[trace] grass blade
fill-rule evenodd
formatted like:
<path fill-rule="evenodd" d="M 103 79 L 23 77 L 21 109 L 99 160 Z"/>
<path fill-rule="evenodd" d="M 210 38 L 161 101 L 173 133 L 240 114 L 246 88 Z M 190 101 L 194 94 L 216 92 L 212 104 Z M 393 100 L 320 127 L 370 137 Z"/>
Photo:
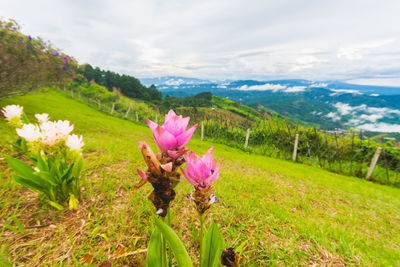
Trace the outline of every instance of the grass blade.
<path fill-rule="evenodd" d="M 161 219 L 156 218 L 155 221 L 156 226 L 160 231 L 163 235 L 174 255 L 179 267 L 191 267 L 193 266 L 190 258 L 183 244 L 176 234 L 167 224 L 160 220 Z"/>

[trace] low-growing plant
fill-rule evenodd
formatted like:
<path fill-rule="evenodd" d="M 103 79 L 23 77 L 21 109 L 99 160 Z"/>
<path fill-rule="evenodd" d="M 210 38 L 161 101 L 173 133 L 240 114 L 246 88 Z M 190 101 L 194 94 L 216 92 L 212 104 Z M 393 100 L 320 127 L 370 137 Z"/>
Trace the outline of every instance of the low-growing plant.
<path fill-rule="evenodd" d="M 84 144 L 82 140 L 82 136 L 70 135 L 73 129 L 73 125 L 68 121 L 49 121 L 48 114 L 36 114 L 37 124 L 29 123 L 25 125 L 21 119 L 22 107 L 12 105 L 4 108 L 3 113 L 11 125 L 15 126 L 18 136 L 23 139 L 26 144 L 28 155 L 31 165 L 19 159 L 14 158 L 8 155 L 6 159 L 8 164 L 17 174 L 12 176 L 16 182 L 41 194 L 50 205 L 61 210 L 68 204 L 69 209 L 77 209 L 78 201 L 80 197 L 80 173 L 82 168 L 83 162 L 81 151 Z"/>
<path fill-rule="evenodd" d="M 148 197 L 155 207 L 156 214 L 162 218 L 168 217 L 167 224 L 158 218 L 154 218 L 155 228 L 149 241 L 147 255 L 147 265 L 151 267 L 155 266 L 160 267 L 172 266 L 172 251 L 179 266 L 193 266 L 184 245 L 175 232 L 171 229 L 170 204 L 175 198 L 175 188 L 181 180 L 181 174 L 177 171 L 180 169 L 188 181 L 194 186 L 194 191 L 187 196 L 194 202 L 200 221 L 200 240 L 199 263 L 201 267 L 221 266 L 221 262 L 227 264 L 223 266 L 239 266 L 239 259 L 232 258 L 228 252 L 233 249 L 223 251 L 224 243 L 217 225 L 214 221 L 207 230 L 205 226 L 205 216 L 211 205 L 219 201 L 214 194 L 214 189 L 212 183 L 218 179 L 221 164 L 217 164 L 213 158 L 213 150 L 212 146 L 202 158 L 193 152 L 188 154 L 189 149 L 186 147 L 198 125 L 186 130 L 190 117 L 177 116 L 172 109 L 166 116 L 164 124 L 160 126 L 147 118 L 147 123 L 152 131 L 154 139 L 161 152 L 154 154 L 149 145 L 144 142 L 139 142 L 139 147 L 148 168 L 146 172 L 137 169 L 138 174 L 143 180 L 136 186 L 139 187 L 148 181 L 152 185 L 154 190 Z M 187 163 L 187 170 L 182 169 L 183 163 Z M 169 248 L 169 254 L 167 257 L 167 244 Z"/>

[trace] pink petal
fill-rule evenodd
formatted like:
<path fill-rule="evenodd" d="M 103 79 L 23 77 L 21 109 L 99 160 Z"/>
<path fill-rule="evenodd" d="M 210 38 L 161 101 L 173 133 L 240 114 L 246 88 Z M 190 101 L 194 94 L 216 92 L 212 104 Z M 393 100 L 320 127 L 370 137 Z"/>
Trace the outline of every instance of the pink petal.
<path fill-rule="evenodd" d="M 214 168 L 213 167 L 213 147 L 212 147 L 203 155 L 202 160 L 207 166 L 210 169 Z"/>
<path fill-rule="evenodd" d="M 204 163 L 198 155 L 193 152 L 192 151 L 188 157 L 187 165 L 187 169 L 188 173 L 192 178 L 194 178 L 199 182 L 200 182 L 206 179 L 210 174 L 210 170 L 212 169 L 207 168 L 206 164 Z"/>
<path fill-rule="evenodd" d="M 218 179 L 219 175 L 220 168 L 222 164 L 222 160 L 221 163 L 217 166 L 212 175 L 208 177 L 205 181 L 205 183 L 207 186 L 212 184 L 212 183 Z"/>
<path fill-rule="evenodd" d="M 163 123 L 163 128 L 175 136 L 179 136 L 180 134 L 184 133 L 186 129 L 190 119 L 189 117 L 184 118 L 180 118 L 177 116 L 175 116 L 165 121 L 164 125 Z"/>
<path fill-rule="evenodd" d="M 149 119 L 146 119 L 146 121 L 149 127 L 152 131 L 153 132 L 154 132 L 158 125 L 158 124 L 155 123 Z"/>
<path fill-rule="evenodd" d="M 138 169 L 136 169 L 138 174 L 142 179 L 147 181 L 147 176 L 144 172 L 137 168 Z"/>
<path fill-rule="evenodd" d="M 186 172 L 181 166 L 180 168 L 181 170 L 184 175 L 188 181 L 190 183 L 194 186 L 198 186 L 200 184 L 197 182 L 193 179 L 192 179 L 188 173 L 189 172 Z"/>
<path fill-rule="evenodd" d="M 171 162 L 168 163 L 160 166 L 166 171 L 169 172 L 173 171 L 172 170 L 173 163 Z"/>
<path fill-rule="evenodd" d="M 182 148 L 187 145 L 188 141 L 189 142 L 193 135 L 195 130 L 197 129 L 198 124 L 195 125 L 187 131 L 186 131 L 180 135 L 176 138 L 179 148 Z"/>
<path fill-rule="evenodd" d="M 175 151 L 177 150 L 169 150 L 167 151 L 168 155 L 172 158 L 177 158 L 183 155 L 190 150 L 188 148 L 184 148 L 186 149 Z"/>
<path fill-rule="evenodd" d="M 175 116 L 176 116 L 175 112 L 171 109 L 172 110 L 169 110 L 168 114 L 165 115 L 165 121 L 166 121 Z"/>
<path fill-rule="evenodd" d="M 161 126 L 157 126 L 157 127 L 153 133 L 154 138 L 156 143 L 161 150 L 164 151 L 171 150 L 177 147 L 177 141 L 175 137 L 170 133 L 162 128 Z"/>

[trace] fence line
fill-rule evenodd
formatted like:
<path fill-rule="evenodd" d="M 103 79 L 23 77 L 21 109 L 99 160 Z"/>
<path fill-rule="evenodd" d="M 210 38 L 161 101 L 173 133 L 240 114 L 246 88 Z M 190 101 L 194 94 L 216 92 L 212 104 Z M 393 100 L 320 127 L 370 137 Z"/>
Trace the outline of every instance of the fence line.
<path fill-rule="evenodd" d="M 286 122 L 266 121 L 256 127 L 244 129 L 230 126 L 223 117 L 220 122 L 205 120 L 200 121 L 201 125 L 200 140 L 210 139 L 251 152 L 277 158 L 281 158 L 311 165 L 317 165 L 323 168 L 334 172 L 361 177 L 372 181 L 400 186 L 400 149 L 387 147 L 382 139 L 379 145 L 381 149 L 372 168 L 373 159 L 378 150 L 378 145 L 370 137 L 366 138 L 362 131 L 343 137 L 337 131 L 330 133 L 321 131 L 314 128 L 299 127 Z M 155 118 L 156 123 L 161 123 L 163 116 L 159 117 L 158 111 L 147 113 L 135 107 L 133 116 L 131 116 L 132 107 L 118 102 L 108 102 L 101 103 L 101 99 L 94 99 L 81 95 L 81 91 L 75 92 L 71 91 L 70 96 L 75 98 L 78 93 L 78 99 L 111 115 L 140 123 L 145 123 L 145 121 L 140 121 L 138 117 L 147 118 Z M 185 116 L 194 114 L 181 114 Z M 192 118 L 191 123 L 195 123 Z"/>

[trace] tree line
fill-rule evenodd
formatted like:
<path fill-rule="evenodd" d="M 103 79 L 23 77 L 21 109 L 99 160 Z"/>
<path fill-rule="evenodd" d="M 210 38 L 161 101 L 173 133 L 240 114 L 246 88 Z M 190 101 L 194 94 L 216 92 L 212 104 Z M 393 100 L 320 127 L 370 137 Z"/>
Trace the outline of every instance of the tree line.
<path fill-rule="evenodd" d="M 83 75 L 88 81 L 93 81 L 101 85 L 106 87 L 109 91 L 113 91 L 114 88 L 118 89 L 121 93 L 128 97 L 141 99 L 153 102 L 156 101 L 161 101 L 162 97 L 162 93 L 156 89 L 154 85 L 147 87 L 141 84 L 139 80 L 135 77 L 123 74 L 123 75 L 107 70 L 102 70 L 98 67 L 93 68 L 90 64 L 86 64 L 79 67 L 79 73 Z"/>

